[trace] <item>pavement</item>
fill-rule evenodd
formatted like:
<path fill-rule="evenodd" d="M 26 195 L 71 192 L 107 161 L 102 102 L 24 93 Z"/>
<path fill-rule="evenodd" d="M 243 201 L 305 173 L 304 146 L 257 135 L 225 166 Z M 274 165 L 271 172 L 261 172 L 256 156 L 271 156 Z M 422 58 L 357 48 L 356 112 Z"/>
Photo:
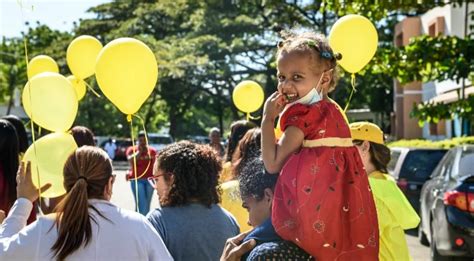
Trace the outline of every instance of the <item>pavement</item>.
<path fill-rule="evenodd" d="M 116 178 L 113 190 L 113 193 L 111 201 L 118 206 L 122 207 L 127 209 L 134 210 L 135 206 L 132 192 L 130 186 L 130 182 L 126 181 L 125 177 L 128 167 L 127 162 L 114 162 L 114 174 L 116 174 Z M 406 234 L 407 243 L 409 248 L 410 254 L 414 261 L 426 261 L 430 260 L 430 251 L 429 247 L 424 246 L 419 243 L 415 230 L 409 230 Z M 150 209 L 156 208 L 159 204 L 158 198 L 157 194 L 154 194 L 152 200 Z"/>

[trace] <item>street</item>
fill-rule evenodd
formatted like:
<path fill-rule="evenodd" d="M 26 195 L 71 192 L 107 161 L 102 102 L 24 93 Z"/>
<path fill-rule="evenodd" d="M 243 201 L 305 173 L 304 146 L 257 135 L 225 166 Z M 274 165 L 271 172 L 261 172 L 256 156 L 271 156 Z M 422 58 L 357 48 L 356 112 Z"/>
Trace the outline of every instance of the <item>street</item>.
<path fill-rule="evenodd" d="M 133 197 L 130 186 L 130 183 L 125 180 L 127 166 L 126 162 L 114 162 L 114 174 L 116 174 L 116 178 L 111 201 L 115 204 L 119 206 L 127 209 L 134 210 L 134 206 Z M 416 261 L 426 261 L 430 259 L 430 252 L 429 247 L 424 246 L 419 243 L 415 232 L 410 231 L 406 235 L 408 246 L 410 250 L 411 257 Z M 153 197 L 151 205 L 151 210 L 158 205 L 158 198 L 156 194 Z"/>

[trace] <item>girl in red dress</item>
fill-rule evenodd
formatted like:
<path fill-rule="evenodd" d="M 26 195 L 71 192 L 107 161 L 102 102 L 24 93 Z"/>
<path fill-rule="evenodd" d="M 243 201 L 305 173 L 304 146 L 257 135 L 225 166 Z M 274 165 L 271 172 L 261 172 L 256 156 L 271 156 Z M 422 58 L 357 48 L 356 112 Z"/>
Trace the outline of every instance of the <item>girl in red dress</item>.
<path fill-rule="evenodd" d="M 262 124 L 262 155 L 266 169 L 271 173 L 280 173 L 274 196 L 272 215 L 272 222 L 277 233 L 284 239 L 294 242 L 318 260 L 377 260 L 379 237 L 376 210 L 367 176 L 357 150 L 352 143 L 349 127 L 340 109 L 326 94 L 335 88 L 337 75 L 336 62 L 341 56 L 333 53 L 324 37 L 313 33 L 304 33 L 297 35 L 288 33 L 278 45 L 277 59 L 278 79 L 278 91 L 272 94 L 265 103 Z M 280 127 L 284 134 L 275 143 L 274 122 L 280 113 Z"/>

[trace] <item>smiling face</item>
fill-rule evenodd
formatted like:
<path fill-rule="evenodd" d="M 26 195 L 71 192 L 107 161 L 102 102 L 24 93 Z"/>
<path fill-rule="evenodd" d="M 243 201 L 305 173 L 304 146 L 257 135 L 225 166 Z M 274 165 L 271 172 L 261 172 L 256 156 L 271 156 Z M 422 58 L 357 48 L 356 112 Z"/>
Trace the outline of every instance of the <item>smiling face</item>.
<path fill-rule="evenodd" d="M 278 81 L 278 91 L 286 97 L 288 102 L 293 102 L 305 96 L 312 88 L 316 88 L 321 76 L 321 72 L 318 73 L 312 65 L 312 61 L 311 56 L 300 52 L 283 52 L 279 54 L 277 66 L 278 71 L 277 75 Z M 316 91 L 320 92 L 319 89 Z M 321 88 L 321 86 L 317 87 Z"/>

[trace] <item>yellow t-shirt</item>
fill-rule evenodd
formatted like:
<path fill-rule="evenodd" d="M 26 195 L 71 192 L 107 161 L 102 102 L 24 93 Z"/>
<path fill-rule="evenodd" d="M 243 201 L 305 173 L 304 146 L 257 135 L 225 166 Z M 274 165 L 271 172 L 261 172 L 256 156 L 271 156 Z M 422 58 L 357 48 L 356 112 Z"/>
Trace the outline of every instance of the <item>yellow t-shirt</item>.
<path fill-rule="evenodd" d="M 379 252 L 379 260 L 412 260 L 410 256 L 405 235 L 404 230 L 416 227 L 419 223 L 420 219 L 416 212 L 412 207 L 404 195 L 390 176 L 375 170 L 369 176 L 369 181 L 373 194 L 376 206 L 378 220 L 380 241 Z"/>
<path fill-rule="evenodd" d="M 249 215 L 247 210 L 242 207 L 242 201 L 240 196 L 239 183 L 237 180 L 233 180 L 224 183 L 221 185 L 222 193 L 221 200 L 222 198 L 221 206 L 232 214 L 236 219 L 240 227 L 241 232 L 247 231 L 253 228 L 247 224 Z"/>

